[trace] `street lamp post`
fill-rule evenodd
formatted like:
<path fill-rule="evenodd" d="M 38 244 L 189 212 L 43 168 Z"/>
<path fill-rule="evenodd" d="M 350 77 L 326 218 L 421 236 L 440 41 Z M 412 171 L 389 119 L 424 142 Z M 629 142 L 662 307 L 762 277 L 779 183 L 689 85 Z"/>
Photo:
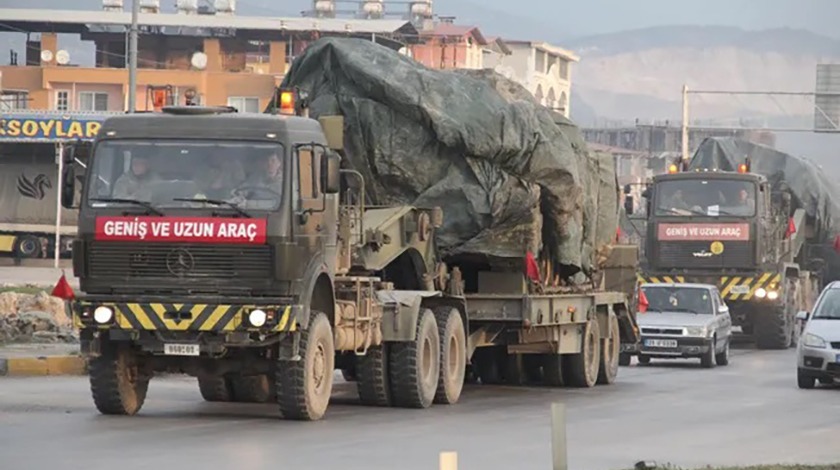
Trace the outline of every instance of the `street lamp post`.
<path fill-rule="evenodd" d="M 129 96 L 128 111 L 132 113 L 136 112 L 137 70 L 138 40 L 138 19 L 140 7 L 140 0 L 133 0 L 131 22 L 129 38 Z"/>

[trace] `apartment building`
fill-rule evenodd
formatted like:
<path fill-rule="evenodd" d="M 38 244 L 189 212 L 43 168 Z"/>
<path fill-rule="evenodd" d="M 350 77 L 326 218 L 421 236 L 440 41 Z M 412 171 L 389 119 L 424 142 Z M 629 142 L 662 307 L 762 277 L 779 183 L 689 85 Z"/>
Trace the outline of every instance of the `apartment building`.
<path fill-rule="evenodd" d="M 160 13 L 158 0 L 142 0 L 143 10 L 139 16 L 140 31 L 138 49 L 137 108 L 147 110 L 161 104 L 185 104 L 186 100 L 203 105 L 232 105 L 245 112 L 263 111 L 293 58 L 319 37 L 330 35 L 371 39 L 397 50 L 419 34 L 410 21 L 399 20 L 328 19 L 316 18 L 264 18 L 236 16 L 230 7 L 227 11 L 200 12 L 195 1 L 178 0 L 178 13 Z M 15 9 L 0 9 L 3 30 L 20 32 L 26 43 L 25 58 L 0 67 L 0 106 L 4 110 L 46 110 L 76 112 L 105 112 L 124 111 L 128 104 L 127 33 L 130 23 L 130 12 L 122 11 L 121 0 L 104 0 L 106 9 L 102 11 L 66 11 Z M 95 61 L 73 56 L 59 42 L 57 33 L 76 34 L 95 45 Z"/>

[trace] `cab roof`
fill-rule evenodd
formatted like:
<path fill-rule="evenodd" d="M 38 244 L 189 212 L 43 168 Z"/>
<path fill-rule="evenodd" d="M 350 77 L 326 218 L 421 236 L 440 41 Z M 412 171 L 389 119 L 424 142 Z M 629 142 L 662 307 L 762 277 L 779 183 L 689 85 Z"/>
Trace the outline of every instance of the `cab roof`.
<path fill-rule="evenodd" d="M 311 142 L 326 144 L 326 140 L 319 122 L 314 119 L 296 116 L 252 113 L 224 112 L 215 112 L 210 108 L 194 107 L 194 113 L 156 112 L 128 113 L 107 118 L 98 132 L 97 140 L 120 139 L 181 138 L 240 140 L 261 140 L 291 142 Z"/>
<path fill-rule="evenodd" d="M 765 176 L 755 173 L 742 173 L 731 171 L 695 171 L 685 171 L 674 173 L 666 173 L 653 176 L 656 181 L 665 180 L 693 180 L 700 179 L 735 180 L 761 182 L 766 180 Z"/>

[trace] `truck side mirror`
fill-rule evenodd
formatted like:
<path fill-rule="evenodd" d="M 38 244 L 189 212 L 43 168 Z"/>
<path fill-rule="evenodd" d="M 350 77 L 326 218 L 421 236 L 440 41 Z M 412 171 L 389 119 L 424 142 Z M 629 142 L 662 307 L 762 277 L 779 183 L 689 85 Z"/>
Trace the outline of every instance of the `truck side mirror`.
<path fill-rule="evenodd" d="M 625 196 L 624 204 L 624 208 L 627 215 L 631 215 L 633 214 L 634 206 L 634 200 L 633 196 L 629 195 Z"/>
<path fill-rule="evenodd" d="M 649 199 L 651 195 L 651 191 L 650 187 L 647 187 L 642 191 L 641 196 L 646 199 Z"/>
<path fill-rule="evenodd" d="M 74 208 L 75 190 L 75 186 L 76 182 L 74 165 L 71 163 L 64 167 L 61 177 L 62 178 L 61 199 L 61 203 L 64 208 L 70 209 Z"/>
<path fill-rule="evenodd" d="M 340 190 L 340 164 L 341 158 L 337 153 L 329 152 L 321 160 L 321 185 L 324 194 L 337 194 Z"/>

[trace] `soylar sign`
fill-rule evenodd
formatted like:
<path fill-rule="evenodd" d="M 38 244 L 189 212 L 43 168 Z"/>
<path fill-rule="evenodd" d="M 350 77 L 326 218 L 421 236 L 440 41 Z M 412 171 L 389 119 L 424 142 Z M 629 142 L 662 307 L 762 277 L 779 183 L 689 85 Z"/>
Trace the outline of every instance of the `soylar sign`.
<path fill-rule="evenodd" d="M 0 142 L 6 141 L 23 142 L 48 142 L 70 140 L 93 140 L 96 136 L 107 115 L 66 115 L 62 114 L 48 115 L 18 115 L 10 113 L 3 113 L 0 117 Z"/>

